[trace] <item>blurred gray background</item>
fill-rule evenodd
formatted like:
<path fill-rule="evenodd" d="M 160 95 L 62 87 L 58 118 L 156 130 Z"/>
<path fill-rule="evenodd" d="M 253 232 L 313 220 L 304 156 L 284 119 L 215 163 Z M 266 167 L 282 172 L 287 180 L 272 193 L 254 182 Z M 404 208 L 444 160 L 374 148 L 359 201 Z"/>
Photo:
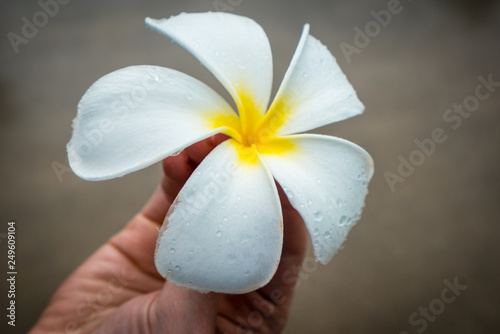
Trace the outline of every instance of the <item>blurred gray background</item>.
<path fill-rule="evenodd" d="M 400 1 L 399 13 L 393 15 L 385 27 L 368 23 L 375 20 L 371 11 L 387 10 L 388 0 L 339 1 L 221 0 L 229 11 L 254 18 L 267 31 L 274 54 L 275 91 L 288 65 L 304 23 L 311 23 L 311 33 L 328 46 L 355 87 L 367 110 L 362 116 L 315 130 L 351 140 L 365 148 L 374 157 L 376 169 L 362 220 L 355 226 L 343 249 L 327 266 L 316 265 L 308 258 L 285 333 L 418 333 L 491 333 L 500 331 L 500 253 L 498 208 L 499 194 L 500 87 L 492 87 L 488 97 L 469 108 L 474 109 L 466 118 L 448 110 L 456 104 L 473 103 L 479 76 L 500 83 L 500 4 L 495 1 Z M 22 18 L 31 19 L 41 8 L 35 0 L 25 1 L 3 0 L 0 5 L 0 157 L 0 240 L 2 277 L 6 277 L 6 238 L 8 220 L 17 221 L 17 328 L 8 327 L 2 310 L 1 333 L 24 333 L 31 327 L 59 284 L 69 273 L 129 220 L 148 198 L 158 182 L 161 170 L 159 164 L 114 181 L 86 182 L 68 172 L 65 146 L 71 135 L 71 124 L 80 97 L 96 79 L 118 68 L 139 64 L 152 64 L 178 69 L 207 83 L 226 96 L 220 85 L 195 59 L 166 38 L 144 27 L 144 16 L 160 18 L 183 12 L 217 10 L 213 1 L 73 0 L 59 7 L 59 11 L 15 52 L 7 36 L 11 31 L 21 36 Z M 418 158 L 416 140 L 430 139 L 435 128 L 441 128 L 447 138 L 410 173 L 391 188 L 386 178 L 388 172 L 398 174 L 400 159 Z M 369 44 L 346 57 L 341 46 L 348 44 L 356 48 L 355 27 L 365 30 L 366 24 L 373 29 Z M 468 287 L 451 303 L 440 303 L 442 290 L 455 281 Z M 1 310 L 6 308 L 7 286 L 2 278 Z M 420 308 L 431 306 L 431 321 L 418 314 Z M 408 320 L 417 311 L 412 323 Z"/>

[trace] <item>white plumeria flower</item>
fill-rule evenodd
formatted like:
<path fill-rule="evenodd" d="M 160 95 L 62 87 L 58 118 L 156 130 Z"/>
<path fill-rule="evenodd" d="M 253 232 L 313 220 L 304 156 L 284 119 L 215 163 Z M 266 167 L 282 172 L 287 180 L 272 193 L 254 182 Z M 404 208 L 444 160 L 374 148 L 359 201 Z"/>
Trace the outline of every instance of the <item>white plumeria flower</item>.
<path fill-rule="evenodd" d="M 96 81 L 84 95 L 79 103 L 72 137 L 67 147 L 70 164 L 74 172 L 83 179 L 100 180 L 118 177 L 148 166 L 180 151 L 192 144 L 218 133 L 223 133 L 231 137 L 213 150 L 201 163 L 183 187 L 168 213 L 157 242 L 155 261 L 158 271 L 172 282 L 198 290 L 231 293 L 244 293 L 264 286 L 274 275 L 280 259 L 283 236 L 281 205 L 274 179 L 281 185 L 293 207 L 300 213 L 310 233 L 316 259 L 325 265 L 339 249 L 353 225 L 360 217 L 367 191 L 367 184 L 373 175 L 373 162 L 368 153 L 353 143 L 335 137 L 311 134 L 294 134 L 359 115 L 365 109 L 328 49 L 309 34 L 309 25 L 305 25 L 296 51 L 275 98 L 268 110 L 272 81 L 272 57 L 269 42 L 262 28 L 249 18 L 226 13 L 184 13 L 167 19 L 157 20 L 146 18 L 147 25 L 172 39 L 186 49 L 211 71 L 230 93 L 238 109 L 238 114 L 214 91 L 196 79 L 174 70 L 155 66 L 132 66 L 115 71 Z"/>

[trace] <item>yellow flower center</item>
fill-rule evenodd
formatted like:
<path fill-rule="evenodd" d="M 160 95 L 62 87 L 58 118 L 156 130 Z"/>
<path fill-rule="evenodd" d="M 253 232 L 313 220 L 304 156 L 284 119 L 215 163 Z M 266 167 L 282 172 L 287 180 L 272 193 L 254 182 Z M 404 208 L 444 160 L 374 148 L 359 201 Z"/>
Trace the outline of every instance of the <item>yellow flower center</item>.
<path fill-rule="evenodd" d="M 228 116 L 220 114 L 211 120 L 211 125 L 216 128 L 223 127 L 227 128 L 226 134 L 234 139 L 233 143 L 236 147 L 239 155 L 240 160 L 254 165 L 258 160 L 258 153 L 267 154 L 281 154 L 293 149 L 293 144 L 289 139 L 281 137 L 277 137 L 276 133 L 286 121 L 286 105 L 281 102 L 273 103 L 268 112 L 264 114 L 256 107 L 251 98 L 248 98 L 246 94 L 239 94 L 240 100 L 238 106 L 239 117 L 235 115 Z"/>

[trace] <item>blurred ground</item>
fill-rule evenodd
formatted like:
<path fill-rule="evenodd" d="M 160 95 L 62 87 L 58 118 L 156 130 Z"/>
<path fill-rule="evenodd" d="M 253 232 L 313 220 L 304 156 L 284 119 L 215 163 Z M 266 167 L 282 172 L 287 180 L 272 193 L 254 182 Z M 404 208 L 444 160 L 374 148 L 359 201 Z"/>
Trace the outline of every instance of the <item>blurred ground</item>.
<path fill-rule="evenodd" d="M 311 33 L 329 47 L 350 79 L 367 108 L 364 115 L 316 130 L 351 140 L 365 148 L 374 157 L 376 169 L 362 220 L 352 231 L 344 248 L 328 266 L 317 266 L 308 258 L 286 333 L 414 333 L 425 328 L 425 333 L 491 333 L 500 331 L 500 290 L 499 285 L 500 261 L 498 201 L 499 197 L 500 87 L 496 87 L 466 118 L 446 110 L 471 99 L 479 83 L 478 76 L 500 82 L 500 5 L 494 1 L 401 1 L 400 10 L 385 26 L 373 31 L 369 43 L 346 57 L 340 45 L 355 45 L 355 27 L 363 28 L 375 18 L 371 12 L 386 9 L 389 1 L 281 1 L 242 1 L 231 11 L 253 18 L 263 26 L 270 38 L 275 62 L 275 86 L 280 82 L 295 48 L 303 23 L 311 23 Z M 17 327 L 7 326 L 4 314 L 0 327 L 2 333 L 25 333 L 35 321 L 58 285 L 76 266 L 122 226 L 140 208 L 154 188 L 160 176 L 158 165 L 116 180 L 95 183 L 82 181 L 66 170 L 65 146 L 69 138 L 78 100 L 93 81 L 112 70 L 134 64 L 154 64 L 178 69 L 204 81 L 226 96 L 211 74 L 179 47 L 143 26 L 144 16 L 165 17 L 181 12 L 216 10 L 212 1 L 75 1 L 60 6 L 59 12 L 15 53 L 7 37 L 8 32 L 20 33 L 24 16 L 31 18 L 40 8 L 36 1 L 8 1 L 1 2 L 0 93 L 0 247 L 5 255 L 7 220 L 17 221 Z M 386 172 L 398 173 L 399 159 L 418 158 L 416 140 L 430 139 L 435 128 L 441 128 L 447 138 L 392 190 L 386 179 Z M 442 289 L 455 281 L 468 287 L 450 304 L 440 303 Z M 437 314 L 427 319 L 419 314 L 409 323 L 409 317 L 421 307 L 430 307 Z M 6 305 L 6 285 L 2 278 L 2 310 Z M 1 268 L 6 273 L 6 256 L 2 255 Z"/>

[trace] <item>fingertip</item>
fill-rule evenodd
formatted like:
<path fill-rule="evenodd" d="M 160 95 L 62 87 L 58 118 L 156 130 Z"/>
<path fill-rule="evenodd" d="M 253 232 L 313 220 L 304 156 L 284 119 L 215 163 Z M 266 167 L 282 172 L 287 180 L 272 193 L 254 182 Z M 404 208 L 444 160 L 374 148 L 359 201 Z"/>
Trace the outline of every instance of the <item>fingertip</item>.
<path fill-rule="evenodd" d="M 230 137 L 225 134 L 221 133 L 215 135 L 210 138 L 212 142 L 213 146 L 214 147 L 218 146 L 221 143 L 225 141 L 230 138 Z"/>
<path fill-rule="evenodd" d="M 169 178 L 181 182 L 186 180 L 192 172 L 193 170 L 192 166 L 189 163 L 189 157 L 184 151 L 177 155 L 168 157 L 162 161 L 163 170 L 167 178 Z"/>
<path fill-rule="evenodd" d="M 197 291 L 176 285 L 167 281 L 158 296 L 154 309 L 157 319 L 160 323 L 165 321 L 170 322 L 171 328 L 173 324 L 168 318 L 168 315 L 173 316 L 173 320 L 176 325 L 178 333 L 206 333 L 208 329 L 215 327 L 220 298 L 220 294 L 211 292 L 207 293 L 201 293 Z"/>
<path fill-rule="evenodd" d="M 229 138 L 226 134 L 217 134 L 213 136 L 201 141 L 194 144 L 186 148 L 185 151 L 192 163 L 196 165 L 200 164 L 203 159 L 218 145 Z"/>

